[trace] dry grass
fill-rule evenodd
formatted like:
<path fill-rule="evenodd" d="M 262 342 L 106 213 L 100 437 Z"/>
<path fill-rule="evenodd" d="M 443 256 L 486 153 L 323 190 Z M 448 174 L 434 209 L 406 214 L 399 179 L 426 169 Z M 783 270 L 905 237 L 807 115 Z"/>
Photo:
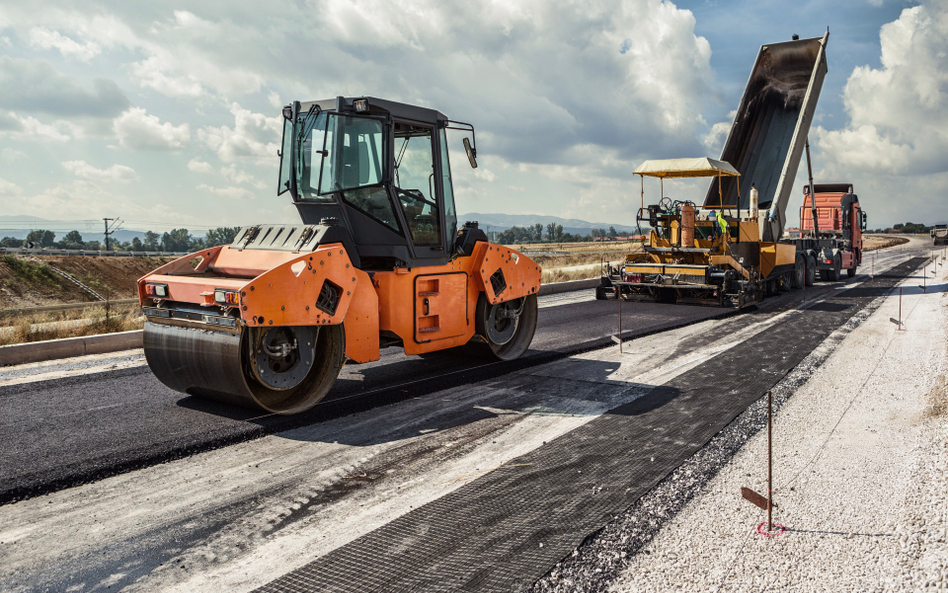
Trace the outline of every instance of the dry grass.
<path fill-rule="evenodd" d="M 108 311 L 104 306 L 92 309 L 54 314 L 46 313 L 28 317 L 17 318 L 0 329 L 0 345 L 5 345 L 135 330 L 143 328 L 143 319 L 137 306 L 110 307 Z"/>
<path fill-rule="evenodd" d="M 945 375 L 941 375 L 936 378 L 934 385 L 928 394 L 925 412 L 926 417 L 933 418 L 937 418 L 944 417 L 948 412 L 948 386 Z"/>
<path fill-rule="evenodd" d="M 907 243 L 909 239 L 902 237 L 892 237 L 881 235 L 863 235 L 863 251 L 870 251 L 882 249 L 902 244 Z"/>
<path fill-rule="evenodd" d="M 582 243 L 538 244 L 514 246 L 518 250 L 530 252 L 542 251 L 563 252 L 555 255 L 536 255 L 530 257 L 539 264 L 543 270 L 541 283 L 549 283 L 600 277 L 600 263 L 609 263 L 613 265 L 624 260 L 627 254 L 639 251 L 643 248 L 639 242 L 626 242 L 620 243 L 608 242 L 606 243 Z"/>

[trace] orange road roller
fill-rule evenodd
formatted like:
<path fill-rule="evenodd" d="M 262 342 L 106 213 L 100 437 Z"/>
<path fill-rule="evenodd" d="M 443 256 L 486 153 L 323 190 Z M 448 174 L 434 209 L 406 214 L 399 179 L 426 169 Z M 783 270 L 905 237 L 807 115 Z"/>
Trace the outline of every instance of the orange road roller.
<path fill-rule="evenodd" d="M 167 263 L 139 280 L 137 289 L 145 320 L 144 349 L 149 367 L 164 384 L 183 393 L 288 415 L 310 409 L 330 391 L 344 363 L 378 361 L 382 347 L 401 346 L 407 354 L 420 354 L 472 344 L 499 360 L 514 360 L 527 350 L 535 332 L 541 271 L 536 263 L 517 251 L 491 243 L 474 222 L 458 229 L 446 138 L 448 129 L 466 131 L 463 143 L 471 167 L 477 167 L 473 125 L 451 120 L 436 110 L 369 97 L 331 99 L 285 106 L 278 195 L 289 193 L 303 224 L 250 226 L 240 229 L 232 244 L 205 249 Z"/>

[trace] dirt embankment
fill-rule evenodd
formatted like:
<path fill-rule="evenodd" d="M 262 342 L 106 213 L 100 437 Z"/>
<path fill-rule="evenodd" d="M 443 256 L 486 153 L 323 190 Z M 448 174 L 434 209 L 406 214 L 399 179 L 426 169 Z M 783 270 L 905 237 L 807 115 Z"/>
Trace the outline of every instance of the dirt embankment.
<path fill-rule="evenodd" d="M 23 256 L 8 254 L 0 257 L 0 309 L 29 307 L 69 303 L 95 301 L 94 297 L 57 273 L 56 269 L 68 273 L 103 297 L 109 299 L 127 299 L 136 297 L 136 280 L 171 258 L 147 257 L 48 256 Z"/>

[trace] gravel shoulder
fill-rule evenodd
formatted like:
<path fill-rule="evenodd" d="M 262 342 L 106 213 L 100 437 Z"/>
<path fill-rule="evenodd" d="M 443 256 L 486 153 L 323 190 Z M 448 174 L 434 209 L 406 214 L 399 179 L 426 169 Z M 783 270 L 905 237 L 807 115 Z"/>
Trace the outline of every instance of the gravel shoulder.
<path fill-rule="evenodd" d="M 905 332 L 889 320 L 898 317 L 898 293 L 888 297 L 868 319 L 852 331 L 817 370 L 776 412 L 774 427 L 774 520 L 787 528 L 775 538 L 757 534 L 758 525 L 767 520 L 766 513 L 741 499 L 741 486 L 767 493 L 767 431 L 759 431 L 680 511 L 639 548 L 628 549 L 636 534 L 617 538 L 612 547 L 597 556 L 630 556 L 615 581 L 598 583 L 597 589 L 618 592 L 645 591 L 851 591 L 948 590 L 948 412 L 946 406 L 948 299 L 948 266 L 940 266 L 925 292 L 920 289 L 921 272 L 905 282 L 902 309 Z M 586 572 L 595 572 L 596 559 L 589 560 Z M 563 579 L 555 589 L 567 590 L 571 584 Z"/>

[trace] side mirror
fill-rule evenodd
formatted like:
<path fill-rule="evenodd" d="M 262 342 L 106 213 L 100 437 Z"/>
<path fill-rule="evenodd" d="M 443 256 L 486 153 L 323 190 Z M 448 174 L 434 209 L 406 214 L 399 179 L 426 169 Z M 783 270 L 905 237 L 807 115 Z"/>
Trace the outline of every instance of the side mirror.
<path fill-rule="evenodd" d="M 469 140 L 466 136 L 463 140 L 463 144 L 470 164 L 472 168 L 477 168 L 476 155 L 476 151 L 471 145 Z"/>

